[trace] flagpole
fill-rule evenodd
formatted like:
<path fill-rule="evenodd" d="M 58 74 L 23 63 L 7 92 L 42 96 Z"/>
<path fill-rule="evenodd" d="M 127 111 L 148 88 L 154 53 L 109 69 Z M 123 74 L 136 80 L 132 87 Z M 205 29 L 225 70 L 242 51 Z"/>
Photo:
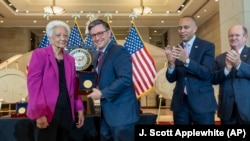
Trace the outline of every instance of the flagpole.
<path fill-rule="evenodd" d="M 113 39 L 116 43 L 117 45 L 117 42 L 112 29 L 110 25 L 111 22 L 113 22 L 109 20 L 112 18 L 112 14 L 111 13 L 107 13 L 103 16 L 107 18 L 107 22 L 110 28 L 111 34 L 111 41 L 113 37 Z"/>
<path fill-rule="evenodd" d="M 92 13 L 89 13 L 85 16 L 89 19 L 88 20 L 86 24 L 85 34 L 88 34 L 89 33 L 88 28 L 89 23 L 92 22 L 95 17 L 96 16 Z"/>
<path fill-rule="evenodd" d="M 133 11 L 132 15 L 131 13 L 129 17 L 130 17 L 133 19 L 131 20 L 132 28 L 133 26 L 136 31 L 139 37 L 140 38 L 145 49 L 145 51 L 150 57 L 151 55 L 148 50 L 144 43 L 144 42 L 136 27 L 134 20 L 137 16 Z M 152 87 L 142 93 L 138 96 L 137 94 L 137 97 L 138 99 L 142 97 L 143 96 L 144 96 L 154 88 L 153 85 Z M 155 64 L 153 62 L 153 64 L 155 68 Z M 153 60 L 153 59 L 151 56 L 152 60 Z"/>
<path fill-rule="evenodd" d="M 160 117 L 160 113 L 162 101 L 162 95 L 159 95 L 159 103 L 158 107 L 157 120 L 156 119 L 157 123 L 158 125 L 159 123 Z"/>
<path fill-rule="evenodd" d="M 142 43 L 143 43 L 146 50 L 148 54 L 150 54 L 151 57 L 151 55 L 146 46 L 145 45 L 143 40 L 137 29 L 136 25 L 135 25 L 134 21 L 130 21 L 132 22 L 132 25 L 134 25 L 135 29 L 139 36 L 142 41 Z"/>
<path fill-rule="evenodd" d="M 76 13 L 75 13 L 73 14 L 72 15 L 73 19 L 74 17 L 74 24 L 76 24 L 76 26 L 80 34 L 82 41 L 84 41 L 82 35 L 82 34 L 78 25 L 77 20 L 79 17 L 80 19 L 80 14 Z"/>
<path fill-rule="evenodd" d="M 133 12 L 128 16 L 132 18 L 132 21 L 130 22 L 134 21 L 135 18 L 137 18 L 137 14 L 134 12 Z"/>
<path fill-rule="evenodd" d="M 132 23 L 133 26 L 134 24 L 135 29 L 139 36 L 142 41 L 143 45 L 144 43 L 144 42 L 141 36 L 138 31 L 134 21 L 134 18 L 137 18 L 137 15 L 133 12 L 134 13 L 130 14 L 130 16 L 132 19 L 131 23 Z M 149 53 L 147 49 L 146 47 L 147 52 Z M 145 45 L 144 44 L 144 46 L 145 46 Z"/>

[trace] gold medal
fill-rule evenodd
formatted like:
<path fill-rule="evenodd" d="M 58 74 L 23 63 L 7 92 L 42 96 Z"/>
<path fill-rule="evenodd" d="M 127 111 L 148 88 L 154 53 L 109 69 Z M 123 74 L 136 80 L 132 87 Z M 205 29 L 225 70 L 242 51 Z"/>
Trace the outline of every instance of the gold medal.
<path fill-rule="evenodd" d="M 92 85 L 92 81 L 88 80 L 86 80 L 83 82 L 83 86 L 86 88 L 91 88 L 93 84 Z"/>
<path fill-rule="evenodd" d="M 24 114 L 26 110 L 24 107 L 20 107 L 18 110 L 18 114 Z"/>

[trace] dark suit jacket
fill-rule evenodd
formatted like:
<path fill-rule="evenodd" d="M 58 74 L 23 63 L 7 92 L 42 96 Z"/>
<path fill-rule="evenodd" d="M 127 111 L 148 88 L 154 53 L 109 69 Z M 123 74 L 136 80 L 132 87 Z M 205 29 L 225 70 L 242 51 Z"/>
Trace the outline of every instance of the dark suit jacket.
<path fill-rule="evenodd" d="M 102 114 L 106 120 L 109 125 L 115 126 L 119 126 L 123 125 L 137 122 L 139 119 L 139 104 L 135 92 L 132 79 L 132 62 L 131 57 L 128 51 L 124 47 L 114 44 L 112 41 L 105 50 L 101 66 L 98 70 L 98 86 L 101 91 L 104 98 L 101 101 L 101 108 Z M 94 68 L 96 68 L 97 62 L 97 56 L 94 59 Z"/>
<path fill-rule="evenodd" d="M 166 75 L 168 82 L 176 82 L 176 85 L 174 89 L 171 105 L 171 110 L 175 111 L 179 111 L 182 107 L 184 96 L 184 89 L 185 83 L 187 88 L 188 98 L 189 102 L 193 110 L 198 113 L 211 112 L 217 110 L 217 105 L 216 100 L 214 94 L 214 90 L 212 86 L 211 78 L 211 74 L 214 60 L 215 48 L 214 44 L 196 37 L 195 39 L 189 56 L 190 60 L 188 67 L 185 67 L 182 61 L 176 60 L 175 65 L 175 69 L 171 75 L 167 70 Z"/>
<path fill-rule="evenodd" d="M 242 119 L 243 119 L 250 122 L 250 48 L 249 48 L 245 46 L 242 51 L 240 57 L 242 61 L 242 62 L 238 70 L 234 75 L 232 70 L 229 75 L 225 76 L 224 71 L 225 65 L 225 61 L 226 53 L 221 54 L 217 57 L 214 65 L 213 82 L 215 84 L 219 84 L 219 98 L 218 100 L 219 104 L 219 108 L 218 113 L 219 117 L 225 120 L 228 120 L 231 116 L 233 109 L 234 102 L 237 105 L 238 111 Z"/>

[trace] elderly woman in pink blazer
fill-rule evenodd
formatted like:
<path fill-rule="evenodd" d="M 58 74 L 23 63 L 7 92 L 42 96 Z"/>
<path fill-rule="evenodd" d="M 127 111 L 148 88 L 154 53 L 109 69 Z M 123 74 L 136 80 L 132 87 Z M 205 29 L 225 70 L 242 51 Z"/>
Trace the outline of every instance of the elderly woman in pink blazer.
<path fill-rule="evenodd" d="M 48 37 L 51 44 L 47 47 L 41 48 L 34 50 L 30 61 L 27 79 L 28 93 L 29 98 L 27 116 L 31 119 L 35 121 L 36 125 L 35 137 L 36 141 L 71 141 L 70 133 L 71 129 L 75 126 L 79 128 L 83 125 L 84 121 L 84 115 L 83 113 L 84 109 L 82 101 L 80 96 L 76 94 L 76 77 L 75 62 L 73 57 L 64 52 L 65 47 L 67 46 L 68 38 L 70 33 L 70 29 L 68 25 L 64 22 L 55 20 L 48 23 L 46 27 L 46 33 Z M 78 119 L 76 122 L 74 113 L 78 113 Z"/>

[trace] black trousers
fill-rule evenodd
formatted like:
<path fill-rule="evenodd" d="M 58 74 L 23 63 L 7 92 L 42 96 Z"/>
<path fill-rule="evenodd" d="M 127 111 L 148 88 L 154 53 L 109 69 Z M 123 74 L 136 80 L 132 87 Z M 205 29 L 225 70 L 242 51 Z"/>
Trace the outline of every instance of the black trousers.
<path fill-rule="evenodd" d="M 73 130 L 74 125 L 71 114 L 71 110 L 70 109 L 56 108 L 55 111 L 54 116 L 52 121 L 47 128 L 42 129 L 38 128 L 35 125 L 35 141 L 73 141 L 73 140 L 70 135 L 72 130 Z"/>

